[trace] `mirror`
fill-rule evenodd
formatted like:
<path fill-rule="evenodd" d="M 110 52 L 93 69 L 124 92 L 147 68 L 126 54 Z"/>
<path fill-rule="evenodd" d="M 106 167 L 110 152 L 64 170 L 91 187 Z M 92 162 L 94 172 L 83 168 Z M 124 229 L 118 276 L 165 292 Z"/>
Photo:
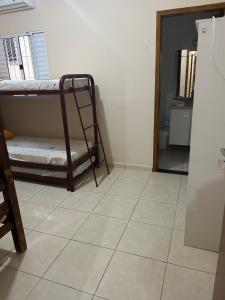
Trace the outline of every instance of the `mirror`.
<path fill-rule="evenodd" d="M 184 49 L 182 50 L 178 50 L 177 53 L 177 96 L 181 97 L 192 98 L 193 98 L 194 91 L 195 77 L 196 71 L 197 51 L 195 50 Z"/>

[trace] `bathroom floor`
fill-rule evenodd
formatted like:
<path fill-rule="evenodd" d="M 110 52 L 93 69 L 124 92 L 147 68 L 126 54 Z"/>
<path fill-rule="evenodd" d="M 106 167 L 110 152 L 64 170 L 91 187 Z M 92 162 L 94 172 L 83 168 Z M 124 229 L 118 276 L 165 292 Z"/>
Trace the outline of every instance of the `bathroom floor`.
<path fill-rule="evenodd" d="M 182 146 L 169 146 L 167 149 L 159 151 L 159 168 L 164 170 L 168 170 L 182 172 L 188 172 L 189 168 L 189 161 L 190 147 Z"/>
<path fill-rule="evenodd" d="M 184 246 L 185 200 L 187 177 L 183 176 L 118 168 L 114 168 L 109 176 L 105 177 L 102 169 L 98 170 L 98 177 L 102 181 L 100 187 L 96 189 L 90 172 L 79 183 L 75 193 L 69 193 L 64 189 L 16 181 L 21 211 L 27 237 L 28 249 L 26 253 L 21 255 L 15 253 L 10 234 L 0 240 L 0 300 L 39 300 L 59 299 L 74 300 L 161 300 L 212 300 L 212 295 L 218 254 Z"/>

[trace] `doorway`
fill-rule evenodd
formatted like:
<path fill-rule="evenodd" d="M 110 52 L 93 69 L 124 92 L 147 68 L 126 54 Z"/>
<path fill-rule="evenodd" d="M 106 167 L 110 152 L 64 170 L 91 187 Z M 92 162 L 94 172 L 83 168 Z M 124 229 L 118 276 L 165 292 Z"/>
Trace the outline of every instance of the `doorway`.
<path fill-rule="evenodd" d="M 190 145 L 191 141 L 191 132 L 192 112 L 194 97 L 195 74 L 197 58 L 197 46 L 198 36 L 196 24 L 196 20 L 214 17 L 220 17 L 224 15 L 225 3 L 216 4 L 169 10 L 157 12 L 156 62 L 155 103 L 154 134 L 153 171 L 157 171 L 181 174 L 188 174 Z"/>

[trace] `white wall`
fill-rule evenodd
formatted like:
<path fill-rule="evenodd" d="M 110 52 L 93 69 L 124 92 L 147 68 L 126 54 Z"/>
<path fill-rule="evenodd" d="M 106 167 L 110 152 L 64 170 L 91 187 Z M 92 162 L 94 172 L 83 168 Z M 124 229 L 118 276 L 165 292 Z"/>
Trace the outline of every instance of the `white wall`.
<path fill-rule="evenodd" d="M 64 73 L 75 72 L 87 72 L 93 74 L 100 89 L 99 116 L 102 124 L 105 128 L 104 135 L 107 142 L 107 150 L 112 154 L 110 159 L 118 163 L 148 166 L 152 166 L 153 131 L 155 62 L 155 34 L 156 30 L 155 15 L 157 10 L 211 3 L 224 2 L 216 0 L 188 0 L 184 1 L 174 0 L 114 0 L 110 1 L 102 0 L 37 0 L 37 9 L 13 14 L 0 16 L 0 34 L 4 34 L 29 31 L 42 30 L 46 32 L 51 78 L 58 77 Z M 40 108 L 36 100 L 32 100 L 30 108 L 21 104 L 15 105 L 7 103 L 8 109 L 3 105 L 2 110 L 5 116 L 4 120 L 7 127 L 14 127 L 18 133 L 35 130 L 35 134 L 50 132 L 54 134 L 58 133 L 61 125 L 54 121 L 55 116 L 51 115 L 51 120 L 54 124 L 49 122 L 44 126 L 46 119 L 50 112 L 57 110 L 55 103 L 51 102 L 45 104 L 41 99 Z M 32 120 L 41 120 L 38 125 L 33 124 Z M 24 120 L 26 111 L 30 112 L 26 116 L 26 123 Z M 18 116 L 22 114 L 23 118 L 19 121 Z M 18 120 L 18 126 L 12 125 L 12 121 L 16 124 Z M 22 123 L 26 125 L 26 129 L 22 127 Z M 10 120 L 9 124 L 6 120 Z"/>

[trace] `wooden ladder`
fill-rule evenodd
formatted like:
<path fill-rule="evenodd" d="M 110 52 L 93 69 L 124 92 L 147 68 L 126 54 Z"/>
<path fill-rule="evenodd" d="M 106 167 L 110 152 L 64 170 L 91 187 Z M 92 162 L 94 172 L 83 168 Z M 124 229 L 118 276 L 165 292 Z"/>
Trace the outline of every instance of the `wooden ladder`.
<path fill-rule="evenodd" d="M 75 90 L 74 79 L 72 79 L 73 94 L 75 102 L 76 107 L 78 112 L 80 122 L 88 153 L 95 182 L 97 188 L 98 187 L 98 183 L 96 174 L 95 169 L 95 163 L 92 159 L 91 152 L 88 142 L 86 131 L 92 128 L 94 128 L 95 134 L 95 147 L 98 154 L 98 146 L 100 145 L 102 150 L 103 156 L 103 160 L 99 161 L 97 161 L 97 166 L 101 166 L 99 165 L 104 162 L 106 167 L 107 173 L 110 174 L 109 168 L 103 143 L 101 134 L 97 119 L 96 111 L 96 107 L 95 86 L 93 77 L 89 74 L 87 78 L 88 82 L 88 90 L 91 101 L 91 102 L 85 105 L 80 106 L 78 100 Z M 91 106 L 93 113 L 93 123 L 86 127 L 85 126 L 83 121 L 82 114 L 83 109 L 87 108 Z"/>

